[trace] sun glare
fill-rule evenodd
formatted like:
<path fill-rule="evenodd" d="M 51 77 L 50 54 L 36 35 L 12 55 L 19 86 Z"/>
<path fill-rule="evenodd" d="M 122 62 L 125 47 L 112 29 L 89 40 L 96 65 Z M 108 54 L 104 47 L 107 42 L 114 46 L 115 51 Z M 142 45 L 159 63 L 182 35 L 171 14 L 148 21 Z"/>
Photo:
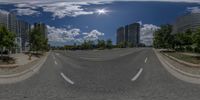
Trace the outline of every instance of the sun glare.
<path fill-rule="evenodd" d="M 108 13 L 109 11 L 105 9 L 97 9 L 96 12 L 98 15 L 103 15 Z"/>

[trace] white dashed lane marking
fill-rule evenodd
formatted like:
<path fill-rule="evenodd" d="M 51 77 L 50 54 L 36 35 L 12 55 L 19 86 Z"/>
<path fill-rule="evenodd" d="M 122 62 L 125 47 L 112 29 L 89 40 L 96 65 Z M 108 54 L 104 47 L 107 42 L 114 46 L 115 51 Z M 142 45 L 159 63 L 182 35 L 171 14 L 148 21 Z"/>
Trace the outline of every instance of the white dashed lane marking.
<path fill-rule="evenodd" d="M 143 68 L 140 68 L 140 69 L 136 75 L 131 79 L 132 82 L 137 80 L 141 74 L 143 70 Z"/>
<path fill-rule="evenodd" d="M 63 77 L 64 80 L 73 85 L 75 83 L 71 80 L 66 76 L 62 73 L 59 74 Z"/>
<path fill-rule="evenodd" d="M 54 62 L 57 66 L 58 63 L 55 61 Z"/>
<path fill-rule="evenodd" d="M 146 56 L 145 60 L 145 64 L 147 62 L 148 58 Z"/>

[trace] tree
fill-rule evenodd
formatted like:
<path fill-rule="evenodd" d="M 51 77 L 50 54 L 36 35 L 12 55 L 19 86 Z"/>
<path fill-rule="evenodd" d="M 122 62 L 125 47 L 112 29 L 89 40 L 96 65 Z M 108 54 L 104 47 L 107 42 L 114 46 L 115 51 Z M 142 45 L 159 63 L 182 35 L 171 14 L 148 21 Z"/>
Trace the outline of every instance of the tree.
<path fill-rule="evenodd" d="M 174 39 L 175 43 L 174 41 L 176 47 L 177 45 L 179 48 L 183 48 L 182 47 L 184 44 L 183 37 L 183 33 L 177 33 L 174 35 Z"/>
<path fill-rule="evenodd" d="M 193 36 L 194 40 L 194 42 L 199 49 L 200 47 L 200 28 L 198 29 L 197 30 L 194 34 Z"/>
<path fill-rule="evenodd" d="M 192 45 L 193 43 L 193 39 L 192 38 L 193 32 L 189 29 L 185 31 L 187 32 L 184 33 L 183 39 L 184 45 Z"/>
<path fill-rule="evenodd" d="M 161 25 L 161 28 L 159 30 L 155 31 L 154 35 L 153 44 L 155 48 L 172 48 L 173 47 L 173 43 L 170 42 L 172 42 L 171 39 L 173 36 L 171 35 L 172 29 L 172 25 L 166 24 L 168 25 Z"/>
<path fill-rule="evenodd" d="M 1 26 L 0 27 L 0 42 L 1 54 L 1 58 L 2 56 L 3 48 L 7 49 L 9 52 L 11 49 L 15 44 L 15 34 L 11 32 L 10 32 L 5 28 L 7 27 Z"/>
<path fill-rule="evenodd" d="M 130 42 L 125 43 L 128 45 L 126 46 L 130 48 L 134 47 L 134 44 Z"/>
<path fill-rule="evenodd" d="M 94 45 L 94 41 L 89 40 L 85 40 L 83 44 L 81 46 L 82 49 L 93 49 Z"/>
<path fill-rule="evenodd" d="M 106 42 L 106 48 L 111 49 L 112 49 L 113 45 L 112 44 L 112 40 L 110 39 L 109 38 Z"/>
<path fill-rule="evenodd" d="M 35 51 L 38 55 L 38 51 L 46 51 L 48 48 L 48 39 L 45 38 L 44 33 L 43 34 L 40 28 L 33 28 L 31 31 L 29 37 L 30 35 L 29 39 L 30 39 L 29 43 L 30 41 L 30 51 Z M 30 52 L 29 59 L 31 59 L 32 54 Z"/>
<path fill-rule="evenodd" d="M 122 41 L 124 42 L 120 42 L 117 46 L 120 48 L 125 48 L 126 46 L 126 41 Z"/>
<path fill-rule="evenodd" d="M 97 47 L 100 49 L 105 49 L 106 48 L 106 44 L 104 40 L 98 40 L 97 43 Z"/>

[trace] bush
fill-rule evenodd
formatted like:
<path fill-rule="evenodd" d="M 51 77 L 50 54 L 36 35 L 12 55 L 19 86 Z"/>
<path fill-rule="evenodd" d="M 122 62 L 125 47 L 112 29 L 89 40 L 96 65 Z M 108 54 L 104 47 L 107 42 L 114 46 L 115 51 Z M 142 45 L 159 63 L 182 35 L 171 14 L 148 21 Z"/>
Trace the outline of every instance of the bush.
<path fill-rule="evenodd" d="M 184 48 L 182 47 L 177 47 L 179 48 L 175 48 L 175 51 L 184 51 Z"/>
<path fill-rule="evenodd" d="M 199 53 L 200 53 L 200 48 L 196 47 L 194 48 L 194 52 Z"/>
<path fill-rule="evenodd" d="M 194 49 L 190 46 L 186 46 L 185 49 L 187 52 L 192 52 L 193 50 Z"/>

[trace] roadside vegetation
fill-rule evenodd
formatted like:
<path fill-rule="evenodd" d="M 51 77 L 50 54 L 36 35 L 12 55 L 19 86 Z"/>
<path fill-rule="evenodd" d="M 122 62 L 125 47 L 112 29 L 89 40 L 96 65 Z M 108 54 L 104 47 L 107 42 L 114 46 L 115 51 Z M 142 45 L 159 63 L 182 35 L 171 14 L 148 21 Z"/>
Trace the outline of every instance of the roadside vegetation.
<path fill-rule="evenodd" d="M 107 41 L 103 40 L 99 40 L 95 41 L 87 40 L 89 41 L 85 40 L 82 44 L 78 45 L 75 43 L 73 44 L 75 45 L 66 45 L 63 47 L 52 47 L 52 49 L 68 50 L 88 50 L 99 49 L 97 50 L 111 49 L 115 47 L 112 43 L 112 40 L 110 39 L 106 40 Z"/>
<path fill-rule="evenodd" d="M 85 40 L 82 44 L 78 45 L 75 43 L 73 44 L 75 45 L 66 45 L 62 47 L 51 47 L 51 49 L 56 50 L 91 50 L 95 49 L 100 50 L 110 49 L 117 48 L 131 48 L 136 47 L 136 46 L 132 44 L 129 42 L 122 42 L 117 45 L 113 45 L 113 41 L 111 39 L 103 40 L 98 39 L 98 40 L 93 41 L 89 40 Z M 145 47 L 145 44 L 140 43 L 137 47 L 141 47 Z"/>
<path fill-rule="evenodd" d="M 200 61 L 198 53 L 199 55 L 200 51 L 200 28 L 196 30 L 193 30 L 193 31 L 189 29 L 182 33 L 173 33 L 172 35 L 172 25 L 166 24 L 168 25 L 162 25 L 160 26 L 161 28 L 157 30 L 154 34 L 153 44 L 154 48 L 163 49 L 165 49 L 165 53 L 166 53 L 174 57 L 184 61 L 196 64 L 199 64 Z M 184 52 L 189 53 L 194 55 L 185 55 Z"/>
<path fill-rule="evenodd" d="M 13 58 L 10 57 L 10 52 L 14 49 L 12 48 L 16 47 L 15 40 L 15 34 L 11 32 L 10 32 L 5 28 L 7 27 L 1 26 L 0 27 L 0 64 L 4 64 L 7 63 L 5 64 L 13 63 L 15 62 Z"/>
<path fill-rule="evenodd" d="M 165 53 L 176 58 L 180 60 L 184 60 L 183 61 L 195 64 L 200 64 L 200 57 L 198 56 L 193 56 L 187 55 L 183 53 L 178 52 L 176 53 L 170 52 Z"/>
<path fill-rule="evenodd" d="M 48 39 L 46 39 L 40 28 L 33 28 L 30 33 L 29 36 L 29 43 L 30 41 L 29 46 L 30 44 L 29 58 L 31 61 L 31 56 L 34 55 L 38 57 L 41 57 L 39 56 L 43 55 L 44 52 L 49 50 Z"/>

